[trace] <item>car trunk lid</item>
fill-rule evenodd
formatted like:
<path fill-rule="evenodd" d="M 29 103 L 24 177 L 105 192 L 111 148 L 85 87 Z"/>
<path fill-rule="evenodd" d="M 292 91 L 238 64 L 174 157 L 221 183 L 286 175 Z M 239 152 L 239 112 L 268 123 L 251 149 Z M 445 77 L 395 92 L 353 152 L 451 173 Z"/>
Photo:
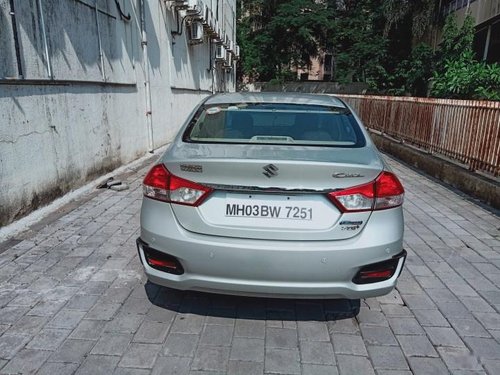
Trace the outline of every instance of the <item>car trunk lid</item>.
<path fill-rule="evenodd" d="M 328 192 L 358 185 L 374 180 L 383 169 L 383 165 L 376 154 L 368 148 L 358 149 L 342 149 L 319 147 L 245 145 L 187 145 L 184 149 L 171 153 L 169 159 L 163 161 L 169 171 L 176 176 L 208 186 L 215 189 L 199 207 L 172 204 L 173 211 L 180 225 L 189 231 L 202 234 L 259 239 L 300 240 L 337 240 L 350 238 L 360 233 L 370 216 L 370 212 L 342 213 L 327 197 Z"/>

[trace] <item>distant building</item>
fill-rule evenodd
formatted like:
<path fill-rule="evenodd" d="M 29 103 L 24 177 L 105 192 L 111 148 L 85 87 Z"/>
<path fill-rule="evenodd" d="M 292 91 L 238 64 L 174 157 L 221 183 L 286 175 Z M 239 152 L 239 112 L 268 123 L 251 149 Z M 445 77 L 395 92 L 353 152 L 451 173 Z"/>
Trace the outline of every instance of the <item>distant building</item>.
<path fill-rule="evenodd" d="M 334 72 L 334 61 L 333 54 L 329 52 L 321 52 L 318 57 L 311 59 L 308 67 L 304 68 L 297 68 L 297 79 L 301 81 L 332 81 Z"/>
<path fill-rule="evenodd" d="M 500 62 L 500 0 L 449 0 L 444 1 L 442 10 L 444 15 L 455 14 L 459 21 L 463 20 L 469 12 L 476 21 L 476 33 L 474 43 L 474 50 L 478 58 L 490 62 Z"/>

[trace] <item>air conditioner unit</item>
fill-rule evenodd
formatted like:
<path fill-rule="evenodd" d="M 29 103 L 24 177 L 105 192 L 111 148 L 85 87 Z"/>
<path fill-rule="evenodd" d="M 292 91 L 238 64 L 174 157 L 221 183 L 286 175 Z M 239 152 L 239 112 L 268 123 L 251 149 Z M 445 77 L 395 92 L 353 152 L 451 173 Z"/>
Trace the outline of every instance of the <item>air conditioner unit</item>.
<path fill-rule="evenodd" d="M 229 48 L 230 41 L 228 36 L 224 31 L 224 37 L 223 35 L 222 42 L 223 44 L 226 49 L 230 49 Z"/>
<path fill-rule="evenodd" d="M 213 37 L 215 34 L 215 20 L 211 11 L 209 11 L 210 16 L 209 20 L 209 24 L 208 25 L 207 30 L 210 36 Z"/>
<path fill-rule="evenodd" d="M 173 0 L 169 1 L 173 4 L 171 5 L 180 10 L 183 9 L 187 9 L 189 5 L 188 0 Z"/>
<path fill-rule="evenodd" d="M 227 50 L 228 48 L 228 52 L 233 53 L 234 53 L 235 43 L 233 41 L 229 41 L 229 44 Z"/>
<path fill-rule="evenodd" d="M 226 52 L 226 58 L 224 59 L 223 66 L 225 68 L 232 68 L 232 54 Z"/>
<path fill-rule="evenodd" d="M 218 44 L 216 45 L 215 56 L 215 61 L 220 62 L 224 62 L 226 59 L 227 52 L 225 48 L 224 48 L 222 44 Z"/>
<path fill-rule="evenodd" d="M 203 3 L 199 0 L 189 0 L 188 2 L 188 6 L 186 9 L 186 16 L 197 17 L 202 18 L 203 14 Z"/>
<path fill-rule="evenodd" d="M 217 27 L 215 33 L 214 38 L 217 43 L 222 43 L 223 41 L 223 34 L 221 28 L 218 26 L 215 27 Z M 215 24 L 217 25 L 217 23 Z"/>
<path fill-rule="evenodd" d="M 211 12 L 207 5 L 203 5 L 202 20 L 202 21 L 204 28 L 207 28 L 209 25 L 210 24 Z"/>
<path fill-rule="evenodd" d="M 214 24 L 214 29 L 213 38 L 215 39 L 219 39 L 220 37 L 220 30 L 218 20 L 215 19 Z"/>
<path fill-rule="evenodd" d="M 214 28 L 214 20 L 212 10 L 207 7 L 205 11 L 205 16 L 203 20 L 203 26 L 209 36 L 213 36 L 215 31 Z"/>
<path fill-rule="evenodd" d="M 201 21 L 197 20 L 192 20 L 187 26 L 188 32 L 189 44 L 194 45 L 203 43 L 203 26 Z"/>
<path fill-rule="evenodd" d="M 234 56 L 235 60 L 239 60 L 240 56 L 240 47 L 239 45 L 235 45 Z"/>

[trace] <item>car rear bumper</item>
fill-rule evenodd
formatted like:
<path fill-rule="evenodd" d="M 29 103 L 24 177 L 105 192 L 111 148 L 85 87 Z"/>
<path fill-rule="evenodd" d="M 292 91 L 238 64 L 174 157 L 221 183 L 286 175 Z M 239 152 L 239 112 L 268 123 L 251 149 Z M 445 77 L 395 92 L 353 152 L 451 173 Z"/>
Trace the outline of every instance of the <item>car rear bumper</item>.
<path fill-rule="evenodd" d="M 141 221 L 141 237 L 138 241 L 139 254 L 147 276 L 153 283 L 182 290 L 193 290 L 216 293 L 289 298 L 345 298 L 354 299 L 378 296 L 389 293 L 395 286 L 407 253 L 402 250 L 402 229 L 382 227 L 377 223 L 387 223 L 394 220 L 386 220 L 382 217 L 369 221 L 361 234 L 353 239 L 337 241 L 287 241 L 242 239 L 204 235 L 188 232 L 177 223 L 173 215 L 166 214 L 167 222 L 148 221 L 145 217 Z M 388 260 L 397 256 L 396 271 L 390 279 L 378 282 L 363 284 L 355 284 L 352 280 L 361 268 L 367 265 Z M 179 275 L 169 273 L 153 268 L 145 261 L 144 245 L 177 258 L 183 269 L 183 273 Z M 374 213 L 373 215 L 386 216 L 402 215 L 399 208 Z M 165 205 L 166 210 L 170 209 L 169 205 Z"/>
<path fill-rule="evenodd" d="M 138 242 L 139 255 L 147 276 L 150 281 L 156 284 L 181 290 L 191 290 L 214 293 L 277 298 L 342 298 L 355 299 L 379 296 L 387 294 L 394 288 L 405 261 L 406 253 L 402 253 L 398 258 L 396 273 L 389 279 L 381 282 L 359 285 L 349 281 L 337 281 L 325 282 L 261 280 L 210 276 L 191 273 L 185 273 L 181 275 L 170 274 L 153 268 L 146 263 L 142 243 Z M 318 272 L 318 264 L 312 266 L 311 272 Z M 305 265 L 297 263 L 297 267 Z"/>

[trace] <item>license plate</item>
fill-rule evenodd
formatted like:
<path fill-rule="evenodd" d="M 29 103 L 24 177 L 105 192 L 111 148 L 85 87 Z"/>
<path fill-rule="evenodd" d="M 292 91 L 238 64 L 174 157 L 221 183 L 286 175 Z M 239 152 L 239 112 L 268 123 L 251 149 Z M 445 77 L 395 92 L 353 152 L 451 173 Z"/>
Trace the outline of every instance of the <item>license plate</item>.
<path fill-rule="evenodd" d="M 302 194 L 292 195 L 270 194 L 256 194 L 234 193 L 215 193 L 207 202 L 200 206 L 200 213 L 205 221 L 212 225 L 230 228 L 269 230 L 303 231 L 308 230 L 326 230 L 333 227 L 340 216 L 339 212 L 331 202 L 322 194 Z"/>
<path fill-rule="evenodd" d="M 226 217 L 246 217 L 266 219 L 305 220 L 313 220 L 313 208 L 309 206 L 286 204 L 249 204 L 230 202 L 232 203 L 226 203 L 225 214 Z"/>

